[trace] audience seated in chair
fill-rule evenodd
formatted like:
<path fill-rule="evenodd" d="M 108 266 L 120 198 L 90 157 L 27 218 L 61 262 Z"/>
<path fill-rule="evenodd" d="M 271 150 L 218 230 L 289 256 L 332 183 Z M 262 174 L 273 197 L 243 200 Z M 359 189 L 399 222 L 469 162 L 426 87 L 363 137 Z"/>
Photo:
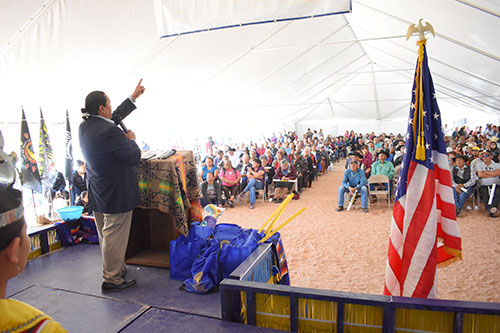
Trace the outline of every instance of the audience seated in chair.
<path fill-rule="evenodd" d="M 89 202 L 88 193 L 87 191 L 83 191 L 78 199 L 76 203 L 76 206 L 82 206 L 83 208 L 82 215 L 86 216 L 94 214 L 93 213 L 89 208 Z"/>
<path fill-rule="evenodd" d="M 291 180 L 296 180 L 297 176 L 297 173 L 294 167 L 286 159 L 282 159 L 280 167 L 276 171 L 274 178 L 276 180 L 280 180 L 283 182 L 275 182 L 275 197 L 273 202 L 277 203 L 281 203 L 289 192 L 293 189 L 294 183 L 286 181 Z"/>
<path fill-rule="evenodd" d="M 269 160 L 265 154 L 261 158 L 262 167 L 263 167 L 266 173 L 265 195 L 266 199 L 268 196 L 268 191 L 271 186 L 272 185 L 274 176 L 276 171 L 275 170 L 272 166 L 272 160 Z"/>
<path fill-rule="evenodd" d="M 217 166 L 217 168 L 222 167 L 222 165 L 224 157 L 224 152 L 221 150 L 220 149 L 217 153 L 216 157 L 213 160 L 213 165 Z"/>
<path fill-rule="evenodd" d="M 209 156 L 206 160 L 206 165 L 202 167 L 201 173 L 200 176 L 200 180 L 202 183 L 207 180 L 206 179 L 208 173 L 212 173 L 215 179 L 218 179 L 219 170 L 217 166 L 214 163 L 213 159 Z"/>
<path fill-rule="evenodd" d="M 241 176 L 239 191 L 240 192 L 246 187 L 248 180 L 246 175 L 248 171 L 252 166 L 249 155 L 245 152 L 242 157 L 242 164 L 239 171 Z"/>
<path fill-rule="evenodd" d="M 221 180 L 222 190 L 228 203 L 231 208 L 234 206 L 234 201 L 236 196 L 238 195 L 241 176 L 238 170 L 233 168 L 230 160 L 224 160 L 224 166 L 219 174 L 220 182 Z"/>
<path fill-rule="evenodd" d="M 298 192 L 302 192 L 303 189 L 307 187 L 306 183 L 307 181 L 309 171 L 306 159 L 299 153 L 301 152 L 297 152 L 295 155 L 292 165 L 295 167 L 297 174 L 297 186 Z"/>
<path fill-rule="evenodd" d="M 366 177 L 369 177 L 371 173 L 371 168 L 373 161 L 373 157 L 368 148 L 368 146 L 364 145 L 363 145 L 361 149 L 362 158 L 360 162 L 364 165 L 364 169 Z"/>
<path fill-rule="evenodd" d="M 74 205 L 76 201 L 76 197 L 80 195 L 82 191 L 87 191 L 86 178 L 86 167 L 84 162 L 80 160 L 77 160 L 77 170 L 74 171 L 70 179 L 69 186 L 70 193 L 71 199 L 71 204 Z"/>
<path fill-rule="evenodd" d="M 61 172 L 57 172 L 57 176 L 52 184 L 51 193 L 53 199 L 56 197 L 61 197 L 67 200 L 70 198 L 69 193 L 66 189 L 66 181 L 63 174 Z"/>
<path fill-rule="evenodd" d="M 386 150 L 381 150 L 378 154 L 378 160 L 374 162 L 371 166 L 372 170 L 371 171 L 371 175 L 384 175 L 388 177 L 389 179 L 390 188 L 389 189 L 392 194 L 393 179 L 395 172 L 394 166 L 393 166 L 392 162 L 390 162 L 386 160 L 389 154 Z"/>
<path fill-rule="evenodd" d="M 500 201 L 500 164 L 496 163 L 492 161 L 493 156 L 487 151 L 483 150 L 480 155 L 481 156 L 482 162 L 477 165 L 477 171 L 479 190 L 480 195 L 482 199 L 486 210 L 489 214 L 490 217 L 495 218 L 498 210 L 498 205 Z M 491 205 L 490 202 L 490 197 L 491 199 Z M 493 191 L 494 186 L 495 190 Z M 492 185 L 496 184 L 496 186 Z"/>
<path fill-rule="evenodd" d="M 215 180 L 213 173 L 209 172 L 207 175 L 207 180 L 202 183 L 201 186 L 202 197 L 200 201 L 201 206 L 204 207 L 210 204 L 216 205 L 216 206 L 220 207 L 224 206 L 225 202 L 221 195 L 222 192 L 220 183 Z"/>
<path fill-rule="evenodd" d="M 356 159 L 350 162 L 349 168 L 345 171 L 342 183 L 338 190 L 338 206 L 337 211 L 342 211 L 344 208 L 344 194 L 349 193 L 352 195 L 356 195 L 356 193 L 361 193 L 361 206 L 363 212 L 368 213 L 367 200 L 367 189 L 366 185 L 367 183 L 364 171 L 359 168 L 359 163 Z"/>
<path fill-rule="evenodd" d="M 456 208 L 456 215 L 458 216 L 463 208 L 464 204 L 467 199 L 473 192 L 477 179 L 476 175 L 472 172 L 470 167 L 466 165 L 467 157 L 460 154 L 456 156 L 456 164 L 453 168 L 451 172 L 452 176 L 452 184 Z"/>
<path fill-rule="evenodd" d="M 240 194 L 239 197 L 241 200 L 248 191 L 250 200 L 250 207 L 251 209 L 255 208 L 256 196 L 256 190 L 264 189 L 265 171 L 261 164 L 261 159 L 255 158 L 252 162 L 252 168 L 249 169 L 247 174 L 248 182 L 247 186 L 243 190 Z"/>

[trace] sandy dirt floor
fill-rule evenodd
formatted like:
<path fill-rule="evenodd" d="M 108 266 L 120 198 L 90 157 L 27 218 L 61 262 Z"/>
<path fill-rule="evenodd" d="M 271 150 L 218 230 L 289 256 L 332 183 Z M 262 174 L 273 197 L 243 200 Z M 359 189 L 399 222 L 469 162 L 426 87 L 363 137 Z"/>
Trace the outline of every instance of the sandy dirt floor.
<path fill-rule="evenodd" d="M 292 200 L 279 220 L 278 225 L 303 207 L 307 210 L 283 228 L 281 232 L 289 267 L 292 286 L 372 294 L 383 294 L 389 232 L 392 211 L 388 208 L 386 199 L 371 205 L 369 214 L 362 212 L 359 206 L 351 211 L 335 212 L 338 201 L 338 190 L 344 171 L 344 162 L 334 165 L 333 170 L 318 178 L 311 188 L 304 191 L 299 200 Z M 464 210 L 458 221 L 462 236 L 463 260 L 438 270 L 438 298 L 445 299 L 496 302 L 500 302 L 500 218 L 490 219 L 484 211 Z M 247 203 L 239 203 L 233 208 L 227 208 L 217 222 L 221 223 L 236 223 L 243 227 L 258 229 L 277 208 L 278 204 L 263 202 L 258 197 L 255 209 L 250 210 Z M 469 199 L 465 206 L 473 204 Z"/>

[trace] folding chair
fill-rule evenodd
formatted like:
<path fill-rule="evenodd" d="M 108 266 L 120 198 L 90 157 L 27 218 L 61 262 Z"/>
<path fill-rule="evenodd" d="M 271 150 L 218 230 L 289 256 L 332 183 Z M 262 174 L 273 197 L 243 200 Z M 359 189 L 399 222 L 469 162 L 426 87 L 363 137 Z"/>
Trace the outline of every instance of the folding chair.
<path fill-rule="evenodd" d="M 390 181 L 388 177 L 384 175 L 372 175 L 368 180 L 369 195 L 385 195 L 387 199 L 389 210 L 391 207 L 391 192 Z M 381 185 L 382 183 L 385 188 L 384 189 L 380 189 Z"/>

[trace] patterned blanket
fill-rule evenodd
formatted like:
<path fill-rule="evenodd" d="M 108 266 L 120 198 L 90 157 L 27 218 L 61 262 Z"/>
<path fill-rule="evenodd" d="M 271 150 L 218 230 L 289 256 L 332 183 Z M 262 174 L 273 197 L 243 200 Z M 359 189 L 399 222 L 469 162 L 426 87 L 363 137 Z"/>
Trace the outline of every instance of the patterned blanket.
<path fill-rule="evenodd" d="M 200 187 L 198 182 L 197 171 L 192 151 L 177 151 L 177 153 L 165 160 L 157 159 L 142 161 L 137 169 L 140 193 L 140 207 L 148 209 L 156 209 L 174 216 L 177 230 L 182 234 L 187 236 L 189 229 L 189 221 L 201 221 L 202 217 L 201 208 L 199 202 L 201 196 Z"/>

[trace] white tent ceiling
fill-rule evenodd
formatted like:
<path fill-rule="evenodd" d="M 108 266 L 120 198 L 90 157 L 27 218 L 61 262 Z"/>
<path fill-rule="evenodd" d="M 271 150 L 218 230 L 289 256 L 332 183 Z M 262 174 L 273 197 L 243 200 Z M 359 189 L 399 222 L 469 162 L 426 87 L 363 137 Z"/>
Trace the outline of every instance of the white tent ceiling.
<path fill-rule="evenodd" d="M 139 108 L 125 122 L 145 141 L 163 143 L 172 138 L 254 135 L 290 126 L 302 131 L 307 127 L 322 128 L 333 135 L 348 129 L 362 131 L 403 131 L 409 108 L 411 87 L 417 54 L 416 38 L 406 41 L 407 26 L 423 18 L 433 24 L 437 36 L 428 40 L 429 65 L 433 74 L 438 101 L 444 118 L 450 120 L 467 117 L 496 116 L 500 113 L 500 6 L 496 0 L 474 1 L 474 8 L 465 1 L 356 0 L 352 2 L 352 13 L 292 21 L 247 26 L 158 39 L 152 0 L 99 1 L 95 0 L 0 0 L 0 129 L 19 133 L 20 109 L 22 104 L 31 123 L 38 122 L 38 107 L 42 107 L 49 129 L 63 126 L 65 110 L 69 110 L 75 131 L 86 94 L 93 90 L 103 90 L 110 96 L 114 107 L 131 92 L 141 77 L 147 90 L 138 103 Z"/>

